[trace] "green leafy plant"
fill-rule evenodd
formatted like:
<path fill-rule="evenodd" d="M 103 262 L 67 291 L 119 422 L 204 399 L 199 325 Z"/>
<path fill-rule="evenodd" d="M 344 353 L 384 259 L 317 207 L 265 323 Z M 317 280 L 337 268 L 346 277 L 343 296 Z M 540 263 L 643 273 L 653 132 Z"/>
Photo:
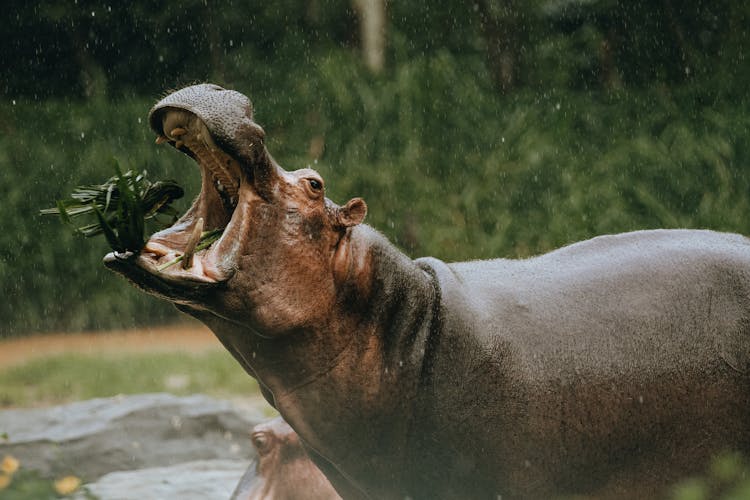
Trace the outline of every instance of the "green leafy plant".
<path fill-rule="evenodd" d="M 161 221 L 164 227 L 177 221 L 178 213 L 170 204 L 184 195 L 184 191 L 175 181 L 169 180 L 151 182 L 147 177 L 147 172 L 136 173 L 131 170 L 122 173 L 117 162 L 114 167 L 116 174 L 102 184 L 77 186 L 69 199 L 57 201 L 57 206 L 39 211 L 44 215 L 58 215 L 62 221 L 74 227 L 76 233 L 86 237 L 92 237 L 103 234 L 113 250 L 120 253 L 129 252 L 136 254 L 145 246 L 145 229 L 146 221 L 153 219 L 159 222 L 159 216 L 168 216 L 168 222 Z M 94 217 L 94 222 L 79 226 L 75 223 L 80 217 Z"/>

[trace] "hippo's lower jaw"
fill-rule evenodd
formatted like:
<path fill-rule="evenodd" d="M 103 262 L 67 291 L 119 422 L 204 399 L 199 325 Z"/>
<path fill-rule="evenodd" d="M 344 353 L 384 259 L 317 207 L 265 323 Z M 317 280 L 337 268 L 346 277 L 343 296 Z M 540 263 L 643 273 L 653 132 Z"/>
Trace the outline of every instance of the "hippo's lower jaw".
<path fill-rule="evenodd" d="M 191 287 L 187 283 L 163 278 L 162 273 L 154 272 L 145 268 L 133 259 L 124 259 L 114 253 L 108 253 L 104 258 L 105 266 L 127 278 L 132 284 L 148 293 L 175 303 L 194 306 L 205 301 L 206 293 L 217 288 L 221 283 L 195 282 Z"/>
<path fill-rule="evenodd" d="M 169 107 L 161 111 L 162 133 L 157 139 L 158 144 L 167 142 L 195 160 L 200 168 L 202 180 L 201 191 L 191 207 L 174 226 L 153 234 L 137 258 L 124 259 L 112 254 L 106 256 L 104 262 L 107 267 L 122 274 L 146 291 L 169 297 L 173 288 L 179 288 L 215 285 L 229 280 L 235 274 L 239 240 L 248 233 L 247 220 L 243 225 L 243 208 L 252 202 L 261 200 L 254 187 L 254 169 L 241 166 L 239 161 L 219 147 L 203 121 L 191 111 Z M 214 230 L 223 230 L 221 238 L 206 248 L 199 246 L 201 235 Z"/>

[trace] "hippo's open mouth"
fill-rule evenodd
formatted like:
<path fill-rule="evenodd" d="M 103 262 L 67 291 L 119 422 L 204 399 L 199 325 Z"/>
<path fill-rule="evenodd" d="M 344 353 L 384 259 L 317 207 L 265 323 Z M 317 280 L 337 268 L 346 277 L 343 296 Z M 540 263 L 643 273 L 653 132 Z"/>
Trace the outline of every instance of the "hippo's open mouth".
<path fill-rule="evenodd" d="M 186 213 L 172 226 L 151 236 L 141 253 L 134 259 L 125 259 L 114 254 L 106 255 L 105 265 L 125 275 L 137 285 L 165 294 L 174 286 L 182 287 L 218 284 L 229 280 L 235 272 L 240 236 L 247 233 L 247 218 L 244 213 L 250 204 L 263 198 L 256 184 L 256 169 L 274 169 L 265 153 L 262 129 L 252 121 L 252 111 L 250 103 L 244 95 L 212 85 L 199 85 L 171 94 L 152 109 L 150 116 L 151 127 L 157 132 L 157 144 L 168 143 L 194 159 L 199 166 L 202 180 L 200 193 Z M 209 245 L 201 242 L 202 236 L 221 233 L 221 237 Z"/>
<path fill-rule="evenodd" d="M 204 122 L 194 114 L 185 110 L 167 109 L 162 114 L 163 132 L 157 139 L 157 143 L 168 142 L 194 159 L 199 166 L 202 180 L 200 194 L 186 214 L 173 226 L 152 236 L 147 243 L 139 258 L 139 265 L 162 275 L 166 279 L 213 283 L 227 280 L 232 272 L 231 263 L 227 262 L 226 243 L 221 240 L 232 237 L 235 232 L 231 226 L 240 223 L 233 217 L 242 193 L 244 199 L 254 196 L 252 170 L 243 170 L 238 161 L 218 147 Z M 205 249 L 199 249 L 198 245 L 202 235 L 223 230 L 222 237 Z M 179 256 L 181 261 L 175 262 Z"/>

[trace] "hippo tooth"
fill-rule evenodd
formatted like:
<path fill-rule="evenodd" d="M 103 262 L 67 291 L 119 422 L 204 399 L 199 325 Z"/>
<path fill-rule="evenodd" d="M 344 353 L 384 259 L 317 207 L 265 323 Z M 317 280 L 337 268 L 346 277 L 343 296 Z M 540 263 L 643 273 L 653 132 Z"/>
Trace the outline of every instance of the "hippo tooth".
<path fill-rule="evenodd" d="M 171 138 L 172 137 L 179 137 L 187 133 L 187 129 L 179 127 L 178 128 L 174 128 L 170 133 Z"/>
<path fill-rule="evenodd" d="M 192 265 L 193 258 L 195 249 L 200 239 L 204 226 L 204 219 L 200 217 L 197 221 L 187 242 L 183 257 L 182 265 L 183 269 L 189 269 Z"/>
<path fill-rule="evenodd" d="M 238 190 L 238 184 L 233 178 L 229 170 L 223 165 L 222 160 L 216 151 L 219 151 L 207 130 L 206 129 L 204 134 L 205 125 L 200 121 L 198 126 L 200 131 L 196 132 L 195 137 L 202 146 L 199 154 L 207 167 L 211 172 L 216 180 L 220 181 L 230 196 L 236 195 Z"/>
<path fill-rule="evenodd" d="M 155 143 L 158 145 L 162 144 L 168 141 L 168 138 L 165 136 L 161 135 L 156 138 Z"/>
<path fill-rule="evenodd" d="M 184 142 L 179 140 L 175 142 L 175 148 L 179 149 L 183 147 L 184 146 Z"/>

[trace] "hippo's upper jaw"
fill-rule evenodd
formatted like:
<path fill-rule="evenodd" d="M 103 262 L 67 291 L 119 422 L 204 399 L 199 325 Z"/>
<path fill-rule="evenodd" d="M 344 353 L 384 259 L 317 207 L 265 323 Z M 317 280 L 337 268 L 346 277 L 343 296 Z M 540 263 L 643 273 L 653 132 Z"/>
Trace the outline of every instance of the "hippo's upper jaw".
<path fill-rule="evenodd" d="M 171 227 L 152 235 L 139 256 L 123 260 L 113 253 L 105 257 L 105 265 L 125 276 L 142 289 L 172 301 L 205 306 L 210 301 L 223 317 L 231 316 L 237 321 L 249 321 L 268 330 L 285 330 L 299 324 L 311 324 L 312 318 L 326 315 L 329 307 L 336 302 L 334 276 L 350 276 L 350 245 L 340 245 L 351 228 L 364 220 L 367 205 L 357 197 L 341 208 L 326 198 L 323 180 L 318 173 L 308 168 L 287 172 L 269 156 L 264 143 L 264 130 L 254 122 L 250 100 L 241 93 L 208 84 L 190 86 L 170 94 L 155 105 L 149 115 L 150 125 L 157 135 L 157 143 L 167 143 L 194 159 L 199 164 L 202 180 L 200 193 L 189 210 Z M 221 238 L 206 248 L 198 244 L 202 233 L 215 230 L 221 231 Z M 215 286 L 223 284 L 222 293 L 215 293 Z M 182 262 L 169 265 L 181 256 Z"/>
<path fill-rule="evenodd" d="M 243 224 L 243 211 L 236 208 L 263 199 L 271 189 L 270 182 L 277 167 L 265 151 L 263 129 L 252 121 L 252 107 L 248 98 L 240 93 L 209 84 L 190 86 L 168 95 L 154 106 L 149 115 L 150 125 L 157 134 L 157 145 L 166 142 L 194 159 L 199 165 L 202 179 L 201 191 L 191 207 L 172 227 L 154 234 L 136 259 L 123 259 L 111 253 L 105 257 L 105 265 L 123 274 L 137 285 L 153 293 L 174 299 L 177 288 L 196 289 L 228 281 L 235 272 L 240 237 L 247 229 Z M 202 233 L 223 228 L 223 236 L 206 250 L 197 246 Z M 182 262 L 168 266 L 164 265 L 182 255 Z M 180 290 L 179 297 L 184 298 L 185 292 Z"/>

